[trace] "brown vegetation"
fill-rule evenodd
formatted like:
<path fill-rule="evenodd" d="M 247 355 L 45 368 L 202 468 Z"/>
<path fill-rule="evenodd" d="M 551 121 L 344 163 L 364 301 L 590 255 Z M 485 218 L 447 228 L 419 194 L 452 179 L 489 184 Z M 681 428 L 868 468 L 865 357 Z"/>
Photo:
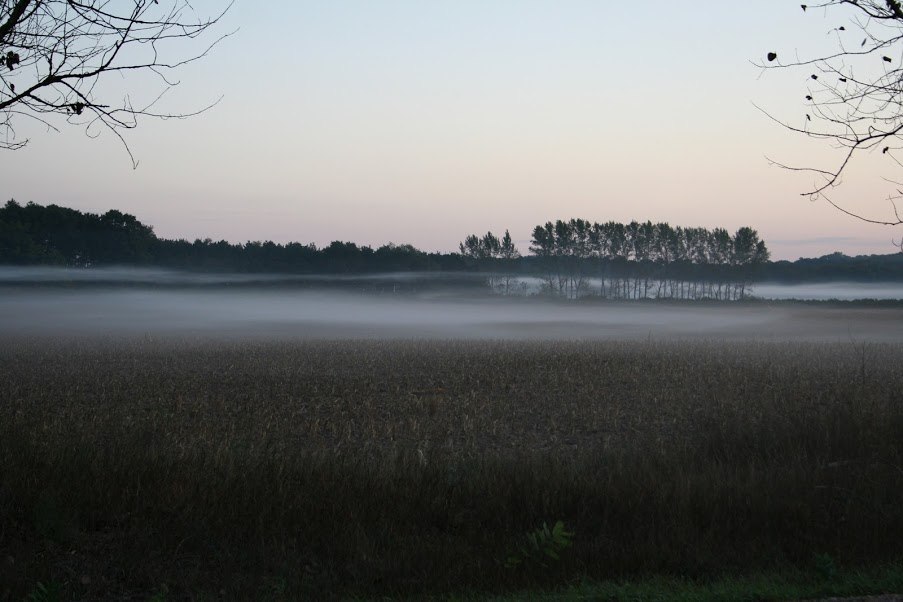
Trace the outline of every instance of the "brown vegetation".
<path fill-rule="evenodd" d="M 655 572 L 691 576 L 810 563 L 815 554 L 829 554 L 844 566 L 902 556 L 903 546 L 903 347 L 842 344 L 353 342 L 317 343 L 88 342 L 7 340 L 0 347 L 0 582 L 0 600 L 19 599 L 37 583 L 57 582 L 68 598 L 146 599 L 166 586 L 171 597 L 251 598 L 509 590 Z M 506 567 L 505 559 L 530 531 L 559 520 L 576 535 L 557 561 Z"/>

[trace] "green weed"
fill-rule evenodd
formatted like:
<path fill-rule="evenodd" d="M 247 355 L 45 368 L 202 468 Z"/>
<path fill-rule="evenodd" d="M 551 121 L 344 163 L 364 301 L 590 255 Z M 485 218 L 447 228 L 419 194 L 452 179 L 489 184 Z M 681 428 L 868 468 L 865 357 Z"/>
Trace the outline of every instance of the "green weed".
<path fill-rule="evenodd" d="M 550 530 L 545 522 L 538 528 L 526 534 L 520 545 L 506 557 L 505 565 L 509 568 L 513 568 L 523 565 L 538 565 L 546 568 L 549 562 L 556 562 L 560 560 L 560 556 L 563 551 L 571 546 L 574 533 L 566 530 L 563 522 L 559 519 Z"/>
<path fill-rule="evenodd" d="M 61 587 L 56 581 L 51 581 L 46 584 L 38 582 L 25 598 L 25 602 L 60 602 L 61 598 Z"/>

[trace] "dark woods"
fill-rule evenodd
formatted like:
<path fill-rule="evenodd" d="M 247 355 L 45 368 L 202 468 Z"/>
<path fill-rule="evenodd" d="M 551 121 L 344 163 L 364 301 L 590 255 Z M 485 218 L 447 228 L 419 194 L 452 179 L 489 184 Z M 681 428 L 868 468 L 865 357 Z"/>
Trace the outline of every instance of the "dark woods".
<path fill-rule="evenodd" d="M 406 244 L 388 244 L 375 248 L 337 240 L 320 249 L 313 244 L 261 242 L 233 244 L 226 241 L 162 239 L 133 216 L 112 209 L 101 216 L 54 205 L 20 204 L 11 200 L 0 208 L 0 265 L 47 265 L 77 267 L 124 265 L 222 272 L 304 274 L 373 274 L 394 272 L 481 273 L 494 292 L 504 294 L 542 293 L 572 298 L 592 295 L 620 299 L 657 298 L 697 299 L 701 298 L 736 299 L 746 296 L 749 282 L 768 280 L 791 282 L 836 279 L 866 281 L 903 279 L 903 254 L 851 257 L 837 253 L 816 259 L 770 262 L 768 249 L 755 230 L 745 227 L 732 234 L 721 228 L 712 229 L 673 227 L 666 223 L 593 223 L 580 219 L 552 222 L 534 227 L 527 256 L 522 256 L 508 231 L 500 238 L 491 233 L 467 236 L 456 253 L 428 253 Z"/>
<path fill-rule="evenodd" d="M 151 227 L 143 224 L 134 217 L 115 210 L 99 215 L 53 205 L 43 206 L 32 203 L 23 206 L 11 200 L 0 211 L 0 264 L 36 264 L 87 267 L 118 265 L 152 266 L 204 271 L 267 272 L 296 274 L 357 273 L 400 271 L 453 271 L 465 269 L 460 257 L 422 252 L 410 245 L 387 244 L 375 249 L 350 242 L 336 241 L 321 249 L 312 244 L 291 243 L 283 245 L 269 241 L 232 244 L 223 240 L 215 242 L 210 239 L 188 241 L 157 238 Z"/>
<path fill-rule="evenodd" d="M 769 252 L 756 231 L 746 227 L 741 228 L 732 236 L 722 228 L 713 229 L 673 227 L 666 223 L 593 223 L 579 218 L 568 221 L 549 222 L 534 229 L 530 249 L 543 268 L 545 289 L 556 294 L 573 298 L 592 293 L 611 298 L 693 298 L 739 299 L 746 295 L 746 286 L 757 274 L 757 269 L 769 260 Z"/>

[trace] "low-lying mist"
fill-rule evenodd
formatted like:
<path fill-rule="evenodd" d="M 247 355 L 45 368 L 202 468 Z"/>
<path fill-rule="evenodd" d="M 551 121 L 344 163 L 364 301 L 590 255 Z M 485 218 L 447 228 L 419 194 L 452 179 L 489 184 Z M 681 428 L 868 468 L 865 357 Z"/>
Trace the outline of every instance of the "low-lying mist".
<path fill-rule="evenodd" d="M 138 268 L 126 266 L 91 268 L 73 268 L 49 266 L 0 266 L 0 286 L 76 285 L 190 288 L 232 287 L 239 288 L 285 287 L 300 288 L 334 288 L 357 292 L 406 292 L 460 294 L 484 294 L 487 277 L 493 277 L 496 282 L 509 281 L 511 295 L 534 295 L 541 292 L 544 280 L 536 276 L 491 274 L 475 272 L 409 272 L 334 274 L 291 274 L 204 272 L 183 271 L 163 268 Z M 798 283 L 760 282 L 747 286 L 747 295 L 768 300 L 903 300 L 903 282 L 866 282 L 829 281 Z M 599 291 L 599 278 L 589 277 L 583 282 L 588 291 Z"/>
<path fill-rule="evenodd" d="M 205 337 L 335 339 L 364 338 L 503 339 L 584 339 L 705 338 L 709 339 L 903 341 L 903 309 L 796 305 L 628 302 L 588 303 L 544 300 L 536 298 L 473 297 L 431 293 L 416 295 L 357 293 L 336 290 L 228 288 L 185 289 L 140 287 L 38 287 L 6 286 L 0 289 L 0 336 L 201 336 Z"/>
<path fill-rule="evenodd" d="M 337 282 L 343 283 L 385 281 L 405 282 L 418 281 L 426 283 L 442 281 L 472 281 L 478 284 L 484 277 L 478 273 L 404 272 L 364 274 L 301 274 L 297 275 L 287 274 L 183 271 L 163 268 L 118 266 L 93 268 L 75 268 L 51 266 L 0 266 L 0 284 L 141 284 L 157 286 L 201 286 L 238 285 L 272 283 L 290 285 Z"/>

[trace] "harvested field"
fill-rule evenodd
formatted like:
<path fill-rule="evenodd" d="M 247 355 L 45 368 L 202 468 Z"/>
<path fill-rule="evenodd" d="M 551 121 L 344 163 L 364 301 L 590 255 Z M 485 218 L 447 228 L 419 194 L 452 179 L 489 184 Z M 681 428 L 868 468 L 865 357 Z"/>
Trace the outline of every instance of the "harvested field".
<path fill-rule="evenodd" d="M 20 600 L 36 582 L 59 584 L 67 598 L 147 599 L 165 585 L 170 597 L 273 599 L 328 593 L 328 597 L 480 591 L 502 592 L 653 573 L 698 577 L 738 571 L 808 565 L 820 554 L 848 567 L 903 556 L 903 345 L 875 343 L 555 342 L 396 341 L 286 342 L 34 340 L 7 338 L 0 346 L 0 579 L 0 600 Z M 528 533 L 562 520 L 574 545 L 559 550 L 560 559 L 520 552 Z"/>

